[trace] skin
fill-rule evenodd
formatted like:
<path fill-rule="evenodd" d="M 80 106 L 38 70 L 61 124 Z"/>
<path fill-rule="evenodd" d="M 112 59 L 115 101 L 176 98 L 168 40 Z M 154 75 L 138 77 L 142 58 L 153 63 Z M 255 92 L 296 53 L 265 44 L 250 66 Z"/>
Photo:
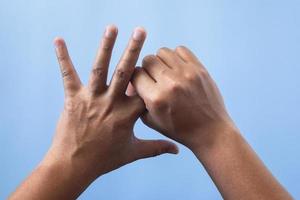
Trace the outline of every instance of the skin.
<path fill-rule="evenodd" d="M 56 133 L 52 145 L 44 159 L 33 172 L 10 197 L 9 199 L 20 199 L 24 200 L 28 199 L 32 200 L 37 199 L 76 199 L 95 179 L 104 174 L 136 160 L 155 156 L 166 153 L 177 154 L 178 150 L 175 144 L 171 142 L 163 140 L 142 140 L 134 136 L 133 129 L 135 122 L 145 110 L 144 102 L 137 96 L 130 97 L 125 94 L 127 87 L 133 72 L 141 49 L 146 36 L 145 30 L 140 27 L 136 28 L 117 66 L 109 86 L 106 84 L 108 68 L 112 51 L 117 35 L 117 28 L 114 26 L 108 26 L 102 39 L 95 61 L 89 82 L 87 86 L 82 85 L 69 56 L 66 45 L 63 39 L 59 38 L 55 39 L 56 52 L 63 78 L 65 94 L 65 104 L 64 109 L 58 122 Z"/>
<path fill-rule="evenodd" d="M 156 55 L 150 55 L 145 57 L 141 68 L 137 68 L 131 81 L 132 85 L 128 93 L 134 97 L 136 92 L 143 99 L 147 110 L 142 116 L 143 122 L 150 127 L 160 132 L 164 135 L 184 145 L 189 148 L 203 165 L 214 182 L 224 199 L 270 199 L 274 200 L 278 199 L 292 199 L 288 192 L 281 186 L 264 165 L 242 136 L 227 112 L 221 95 L 215 83 L 205 68 L 191 51 L 185 47 L 181 46 L 173 50 L 166 48 L 159 49 Z"/>
<path fill-rule="evenodd" d="M 145 124 L 189 148 L 204 166 L 219 190 L 224 199 L 293 199 L 288 193 L 277 181 L 267 169 L 244 139 L 227 112 L 221 95 L 216 85 L 204 67 L 192 52 L 185 47 L 178 47 L 174 50 L 162 47 L 156 54 L 145 57 L 141 68 L 134 68 L 146 36 L 145 31 L 140 28 L 136 29 L 116 69 L 109 86 L 106 85 L 108 67 L 113 47 L 117 34 L 117 29 L 113 26 L 108 26 L 104 35 L 95 62 L 88 86 L 83 86 L 73 66 L 64 41 L 60 37 L 55 40 L 56 51 L 63 77 L 65 92 L 65 105 L 57 126 L 57 131 L 50 149 L 41 163 L 11 196 L 10 199 L 76 199 L 95 179 L 104 174 L 133 161 L 166 153 L 179 153 L 176 145 L 170 142 L 162 140 L 142 140 L 135 137 L 133 131 L 133 125 L 140 116 Z"/>

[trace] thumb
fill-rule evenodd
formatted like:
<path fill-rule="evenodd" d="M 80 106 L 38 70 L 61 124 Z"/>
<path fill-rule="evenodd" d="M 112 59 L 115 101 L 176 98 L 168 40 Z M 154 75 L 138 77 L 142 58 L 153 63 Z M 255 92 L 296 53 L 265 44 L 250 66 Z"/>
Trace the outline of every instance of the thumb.
<path fill-rule="evenodd" d="M 167 153 L 172 154 L 178 154 L 179 151 L 177 145 L 172 142 L 165 140 L 148 140 L 138 139 L 137 142 L 137 153 L 136 157 L 137 159 L 141 159 L 145 158 L 154 157 L 163 154 Z"/>

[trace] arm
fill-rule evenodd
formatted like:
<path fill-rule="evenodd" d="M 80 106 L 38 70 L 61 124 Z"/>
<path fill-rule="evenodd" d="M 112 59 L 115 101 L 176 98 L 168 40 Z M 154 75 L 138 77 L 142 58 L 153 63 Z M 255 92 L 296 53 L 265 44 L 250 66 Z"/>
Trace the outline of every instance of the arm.
<path fill-rule="evenodd" d="M 59 38 L 55 40 L 56 51 L 63 78 L 65 91 L 65 105 L 57 126 L 56 134 L 50 149 L 41 163 L 33 172 L 10 197 L 10 199 L 34 200 L 35 199 L 75 199 L 98 177 L 104 174 L 136 160 L 154 156 L 165 153 L 177 153 L 177 147 L 173 143 L 162 140 L 143 140 L 135 137 L 133 131 L 134 124 L 145 108 L 142 100 L 138 97 L 128 97 L 125 93 L 128 84 L 132 74 L 146 35 L 145 31 L 138 27 L 133 34 L 125 51 L 117 66 L 109 87 L 106 83 L 108 67 L 113 47 L 117 34 L 117 29 L 113 26 L 109 26 L 106 30 L 99 49 L 91 75 L 88 86 L 83 86 L 72 64 L 64 41 Z"/>
<path fill-rule="evenodd" d="M 192 52 L 184 47 L 178 47 L 174 50 L 166 48 L 161 48 L 156 55 L 151 55 L 144 58 L 142 68 L 136 69 L 132 83 L 138 95 L 142 97 L 148 110 L 143 114 L 142 119 L 146 125 L 181 143 L 190 149 L 204 166 L 216 185 L 224 199 L 292 199 L 288 193 L 277 181 L 263 164 L 241 135 L 226 111 L 221 95 L 216 85 L 204 67 Z"/>

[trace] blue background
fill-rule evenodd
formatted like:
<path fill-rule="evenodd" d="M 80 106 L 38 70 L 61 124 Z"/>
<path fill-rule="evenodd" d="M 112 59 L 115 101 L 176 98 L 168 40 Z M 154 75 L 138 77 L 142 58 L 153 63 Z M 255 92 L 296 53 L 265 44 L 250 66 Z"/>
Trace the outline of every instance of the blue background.
<path fill-rule="evenodd" d="M 300 148 L 299 115 L 300 90 L 299 67 L 300 37 L 300 2 L 291 0 L 281 1 L 272 0 L 226 1 L 209 0 L 189 1 L 136 1 L 58 0 L 30 0 L 24 1 L 0 0 L 0 7 L 0 183 L 0 199 L 4 199 L 30 172 L 40 161 L 50 145 L 58 117 L 63 105 L 63 94 L 61 78 L 52 43 L 54 36 L 63 36 L 67 41 L 73 61 L 83 81 L 87 80 L 99 41 L 105 25 L 113 23 L 119 26 L 119 34 L 111 67 L 115 65 L 134 27 L 140 25 L 144 26 L 148 31 L 148 37 L 141 56 L 156 52 L 159 47 L 166 46 L 173 48 L 181 44 L 190 47 L 204 63 L 219 86 L 231 115 L 246 138 L 272 172 L 295 198 L 300 198 L 300 161 L 299 156 Z M 145 199 L 220 199 L 221 197 L 206 172 L 189 150 L 181 146 L 179 156 L 166 155 L 146 160 L 139 161 L 121 168 L 98 179 L 85 192 L 79 199 L 128 199 L 132 200 Z M 135 127 L 137 135 L 144 138 L 162 138 L 156 132 L 147 128 L 139 121 Z"/>

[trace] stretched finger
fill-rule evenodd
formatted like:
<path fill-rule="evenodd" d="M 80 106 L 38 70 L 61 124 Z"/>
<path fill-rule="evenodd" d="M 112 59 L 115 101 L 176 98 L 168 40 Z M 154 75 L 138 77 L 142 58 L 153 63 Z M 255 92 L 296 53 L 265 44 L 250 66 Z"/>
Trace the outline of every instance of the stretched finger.
<path fill-rule="evenodd" d="M 126 89 L 130 80 L 140 53 L 142 47 L 145 39 L 146 37 L 146 33 L 144 29 L 140 27 L 139 27 L 134 30 L 134 31 L 128 45 L 119 62 L 115 70 L 109 89 L 113 95 L 120 95 L 125 94 Z"/>
<path fill-rule="evenodd" d="M 108 69 L 110 61 L 113 48 L 116 40 L 117 34 L 118 31 L 116 26 L 110 25 L 111 26 L 107 26 L 105 31 L 99 48 L 96 57 L 93 67 L 92 72 L 90 77 L 89 86 L 93 94 L 98 94 L 105 90 L 107 86 L 106 85 Z"/>
<path fill-rule="evenodd" d="M 64 40 L 61 38 L 56 38 L 54 41 L 57 58 L 60 66 L 62 77 L 63 77 L 64 89 L 66 95 L 71 95 L 75 93 L 79 90 L 81 86 L 81 82 L 73 65 L 68 52 L 67 47 Z"/>

